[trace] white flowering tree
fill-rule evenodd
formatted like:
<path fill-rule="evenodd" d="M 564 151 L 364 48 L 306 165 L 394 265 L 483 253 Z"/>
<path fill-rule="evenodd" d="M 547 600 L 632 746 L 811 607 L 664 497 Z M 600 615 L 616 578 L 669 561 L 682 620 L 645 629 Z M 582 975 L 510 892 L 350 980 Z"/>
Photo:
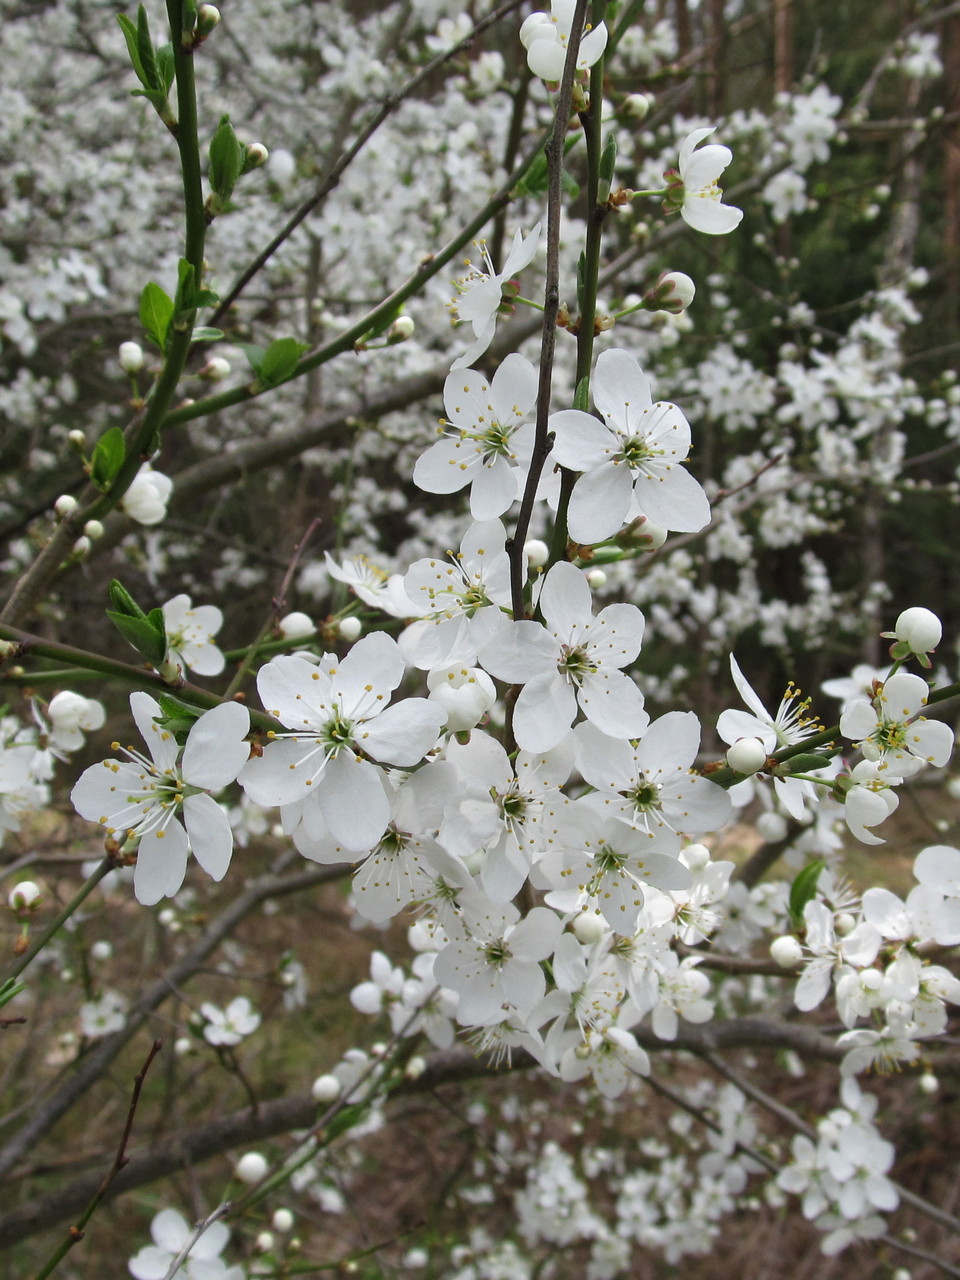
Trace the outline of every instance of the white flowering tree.
<path fill-rule="evenodd" d="M 257 0 L 236 14 L 180 0 L 106 20 L 97 5 L 12 8 L 3 28 L 0 326 L 0 533 L 7 583 L 0 620 L 0 830 L 5 890 L 0 1242 L 19 1276 L 102 1275 L 105 1257 L 140 1280 L 321 1274 L 613 1279 L 639 1274 L 649 1256 L 705 1277 L 752 1266 L 736 1242 L 748 1220 L 754 1264 L 782 1235 L 863 1275 L 958 1275 L 956 1220 L 941 1185 L 912 1176 L 910 1155 L 948 1131 L 960 978 L 960 846 L 951 763 L 957 602 L 947 515 L 957 505 L 960 393 L 943 357 L 956 349 L 958 205 L 931 212 L 926 169 L 957 189 L 956 56 L 956 6 L 877 7 L 842 60 L 809 34 L 837 15 L 813 0 L 756 3 L 553 0 L 550 10 L 396 0 L 343 7 Z"/>

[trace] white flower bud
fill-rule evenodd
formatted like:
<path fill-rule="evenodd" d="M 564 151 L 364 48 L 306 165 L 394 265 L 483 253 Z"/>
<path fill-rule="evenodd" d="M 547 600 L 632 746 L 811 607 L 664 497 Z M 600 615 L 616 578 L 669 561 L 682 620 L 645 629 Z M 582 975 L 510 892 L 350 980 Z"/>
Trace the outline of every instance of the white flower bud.
<path fill-rule="evenodd" d="M 231 367 L 228 361 L 222 357 L 215 356 L 209 358 L 205 366 L 199 371 L 198 376 L 208 381 L 215 382 L 221 381 L 229 375 Z"/>
<path fill-rule="evenodd" d="M 122 370 L 131 375 L 138 373 L 144 366 L 145 360 L 143 350 L 137 342 L 127 341 L 121 344 L 119 348 L 119 363 Z"/>
<path fill-rule="evenodd" d="M 219 9 L 214 5 L 204 3 L 197 8 L 197 32 L 204 38 L 210 34 L 221 21 L 221 15 Z"/>
<path fill-rule="evenodd" d="M 549 559 L 549 548 L 545 541 L 538 539 L 530 539 L 524 545 L 524 551 L 530 568 L 534 569 L 543 567 Z"/>
<path fill-rule="evenodd" d="M 316 628 L 311 618 L 303 612 L 297 611 L 288 614 L 280 620 L 278 626 L 283 638 L 290 640 L 301 639 L 315 634 Z"/>
<path fill-rule="evenodd" d="M 92 545 L 89 537 L 82 536 L 75 540 L 72 550 L 74 555 L 81 558 L 88 554 Z"/>
<path fill-rule="evenodd" d="M 98 940 L 91 945 L 90 952 L 91 958 L 98 961 L 104 961 L 110 958 L 113 953 L 113 946 L 108 940 Z"/>
<path fill-rule="evenodd" d="M 856 919 L 850 912 L 840 912 L 835 916 L 834 926 L 836 934 L 842 938 L 850 934 L 856 926 Z"/>
<path fill-rule="evenodd" d="M 702 870 L 710 861 L 710 851 L 704 844 L 695 843 L 687 846 L 681 850 L 680 858 L 691 871 Z"/>
<path fill-rule="evenodd" d="M 940 642 L 942 635 L 942 625 L 938 617 L 930 610 L 920 607 L 912 607 L 902 612 L 897 619 L 894 634 L 896 639 L 905 643 L 913 653 L 921 654 L 934 650 Z"/>
<path fill-rule="evenodd" d="M 599 913 L 591 912 L 582 912 L 572 921 L 572 930 L 577 939 L 585 945 L 593 945 L 602 939 L 608 930 L 605 920 Z"/>
<path fill-rule="evenodd" d="M 39 904 L 43 892 L 36 883 L 31 881 L 22 881 L 15 885 L 8 895 L 8 903 L 12 911 L 20 915 L 25 915 L 34 910 Z"/>
<path fill-rule="evenodd" d="M 801 945 L 797 938 L 791 935 L 783 935 L 773 940 L 769 948 L 771 957 L 777 965 L 783 968 L 792 968 L 801 962 L 803 953 Z"/>
<path fill-rule="evenodd" d="M 661 308 L 673 314 L 679 314 L 686 310 L 693 301 L 696 293 L 695 283 L 689 276 L 682 272 L 671 271 L 662 273 L 658 280 L 656 288 L 660 301 Z"/>
<path fill-rule="evenodd" d="M 176 912 L 171 908 L 165 908 L 159 912 L 157 918 L 162 927 L 168 928 L 177 920 Z"/>
<path fill-rule="evenodd" d="M 257 142 L 246 145 L 246 165 L 247 169 L 251 169 L 260 167 L 267 163 L 269 156 L 269 151 L 262 143 Z"/>
<path fill-rule="evenodd" d="M 585 576 L 590 587 L 595 590 L 601 589 L 607 583 L 607 576 L 603 570 L 599 568 L 595 568 L 588 571 Z"/>
<path fill-rule="evenodd" d="M 417 1055 L 413 1055 L 408 1061 L 404 1069 L 404 1076 L 410 1080 L 417 1080 L 424 1073 L 427 1068 L 427 1061 L 423 1056 Z"/>
<path fill-rule="evenodd" d="M 653 95 L 646 93 L 635 93 L 627 96 L 623 104 L 624 111 L 638 122 L 643 120 L 649 113 L 655 103 Z"/>
<path fill-rule="evenodd" d="M 415 331 L 415 322 L 411 317 L 404 315 L 397 318 L 391 325 L 388 331 L 388 338 L 397 342 L 406 340 L 412 337 Z"/>
<path fill-rule="evenodd" d="M 104 535 L 104 527 L 100 521 L 96 520 L 90 520 L 84 525 L 83 532 L 86 537 L 92 541 L 96 541 Z"/>
<path fill-rule="evenodd" d="M 175 1040 L 173 1048 L 174 1052 L 177 1056 L 186 1056 L 192 1052 L 195 1046 L 193 1041 L 188 1037 L 180 1037 Z"/>
<path fill-rule="evenodd" d="M 745 738 L 740 739 L 727 749 L 726 756 L 727 764 L 735 771 L 744 775 L 752 775 L 762 769 L 767 759 L 767 751 L 762 741 L 758 738 Z"/>
<path fill-rule="evenodd" d="M 244 1154 L 237 1163 L 235 1173 L 240 1180 L 248 1184 L 259 1182 L 268 1172 L 269 1165 L 265 1157 L 260 1152 L 252 1151 Z"/>
<path fill-rule="evenodd" d="M 361 635 L 362 629 L 362 624 L 360 619 L 351 615 L 340 620 L 337 629 L 341 638 L 349 642 L 355 641 Z"/>
<path fill-rule="evenodd" d="M 68 440 L 70 444 L 77 448 L 81 448 L 85 447 L 86 441 L 85 433 L 79 429 L 73 429 L 68 434 Z"/>
<path fill-rule="evenodd" d="M 939 1080 L 932 1072 L 926 1071 L 917 1079 L 918 1087 L 923 1094 L 930 1095 L 935 1094 L 939 1088 Z"/>
<path fill-rule="evenodd" d="M 655 523 L 648 517 L 641 517 L 634 530 L 634 536 L 639 539 L 643 549 L 650 551 L 656 550 L 663 545 L 666 540 L 668 531 Z"/>
<path fill-rule="evenodd" d="M 878 991 L 883 982 L 883 974 L 878 970 L 874 968 L 867 968 L 862 971 L 859 976 L 859 982 L 862 988 L 867 991 Z"/>
<path fill-rule="evenodd" d="M 271 1224 L 274 1229 L 282 1234 L 287 1234 L 292 1230 L 295 1222 L 294 1215 L 288 1208 L 278 1208 L 274 1213 L 271 1220 Z"/>
<path fill-rule="evenodd" d="M 270 1231 L 262 1231 L 257 1236 L 255 1240 L 255 1246 L 258 1252 L 264 1253 L 268 1253 L 273 1250 L 275 1243 L 275 1237 Z"/>
<path fill-rule="evenodd" d="M 67 493 L 58 497 L 54 505 L 54 510 L 57 516 L 62 519 L 70 515 L 77 509 L 78 505 L 77 499 Z"/>
<path fill-rule="evenodd" d="M 341 1092 L 341 1084 L 339 1078 L 332 1074 L 325 1074 L 316 1078 L 311 1087 L 311 1093 L 315 1101 L 322 1104 L 327 1104 L 336 1101 Z"/>

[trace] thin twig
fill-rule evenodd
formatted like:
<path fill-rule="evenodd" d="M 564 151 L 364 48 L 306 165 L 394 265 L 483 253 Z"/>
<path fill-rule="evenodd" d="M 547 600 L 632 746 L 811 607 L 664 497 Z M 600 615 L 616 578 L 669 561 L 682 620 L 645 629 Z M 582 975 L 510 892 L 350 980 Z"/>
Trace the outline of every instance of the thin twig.
<path fill-rule="evenodd" d="M 173 1280 L 183 1264 L 196 1244 L 209 1227 L 226 1215 L 232 1207 L 230 1202 L 222 1202 L 211 1214 L 196 1224 L 192 1233 L 170 1265 L 163 1280 Z"/>

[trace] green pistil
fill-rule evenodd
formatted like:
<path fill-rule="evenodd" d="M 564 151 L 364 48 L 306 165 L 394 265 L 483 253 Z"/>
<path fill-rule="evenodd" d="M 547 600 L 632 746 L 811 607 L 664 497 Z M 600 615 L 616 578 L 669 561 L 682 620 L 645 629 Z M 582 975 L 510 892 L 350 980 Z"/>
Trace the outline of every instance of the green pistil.
<path fill-rule="evenodd" d="M 652 449 L 645 440 L 637 437 L 631 437 L 624 442 L 623 448 L 617 460 L 625 462 L 631 469 L 638 469 L 651 459 L 663 457 L 663 450 Z"/>
<path fill-rule="evenodd" d="M 503 940 L 497 940 L 486 945 L 484 949 L 484 954 L 487 962 L 497 968 L 500 968 L 510 957 L 511 953 Z"/>
<path fill-rule="evenodd" d="M 579 686 L 585 676 L 595 673 L 597 669 L 596 665 L 590 662 L 583 647 L 562 646 L 562 652 L 563 656 L 558 664 L 558 671 L 569 679 L 575 685 Z"/>
<path fill-rule="evenodd" d="M 629 801 L 637 811 L 648 812 L 661 809 L 661 804 L 659 798 L 661 787 L 657 784 L 644 781 L 631 791 L 621 791 L 619 794 Z"/>
<path fill-rule="evenodd" d="M 320 736 L 322 742 L 334 754 L 351 741 L 353 734 L 353 727 L 350 721 L 337 715 L 324 726 Z"/>

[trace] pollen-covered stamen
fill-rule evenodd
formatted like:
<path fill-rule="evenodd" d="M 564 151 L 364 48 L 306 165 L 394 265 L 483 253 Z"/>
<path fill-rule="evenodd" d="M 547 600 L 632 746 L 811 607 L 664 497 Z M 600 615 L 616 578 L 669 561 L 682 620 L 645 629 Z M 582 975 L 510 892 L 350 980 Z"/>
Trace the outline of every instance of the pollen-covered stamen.
<path fill-rule="evenodd" d="M 557 664 L 557 668 L 561 675 L 569 682 L 579 687 L 587 676 L 596 674 L 598 670 L 598 665 L 590 660 L 586 646 L 563 644 L 561 648 L 561 657 Z"/>
<path fill-rule="evenodd" d="M 511 957 L 511 953 L 506 943 L 502 938 L 486 943 L 483 949 L 483 956 L 487 963 L 497 969 L 501 968 Z"/>
<path fill-rule="evenodd" d="M 773 725 L 780 747 L 794 744 L 823 730 L 823 726 L 817 717 L 807 715 L 812 701 L 811 697 L 801 698 L 801 691 L 791 680 L 787 685 Z"/>
<path fill-rule="evenodd" d="M 591 896 L 598 896 L 601 892 L 603 880 L 609 875 L 622 875 L 629 861 L 629 856 L 625 853 L 620 852 L 608 844 L 604 843 L 598 849 L 595 858 L 595 873 L 586 887 L 586 892 Z"/>
<path fill-rule="evenodd" d="M 328 759 L 334 757 L 345 747 L 353 741 L 354 727 L 352 721 L 343 716 L 339 709 L 336 713 L 322 728 L 317 740 L 325 749 Z"/>

